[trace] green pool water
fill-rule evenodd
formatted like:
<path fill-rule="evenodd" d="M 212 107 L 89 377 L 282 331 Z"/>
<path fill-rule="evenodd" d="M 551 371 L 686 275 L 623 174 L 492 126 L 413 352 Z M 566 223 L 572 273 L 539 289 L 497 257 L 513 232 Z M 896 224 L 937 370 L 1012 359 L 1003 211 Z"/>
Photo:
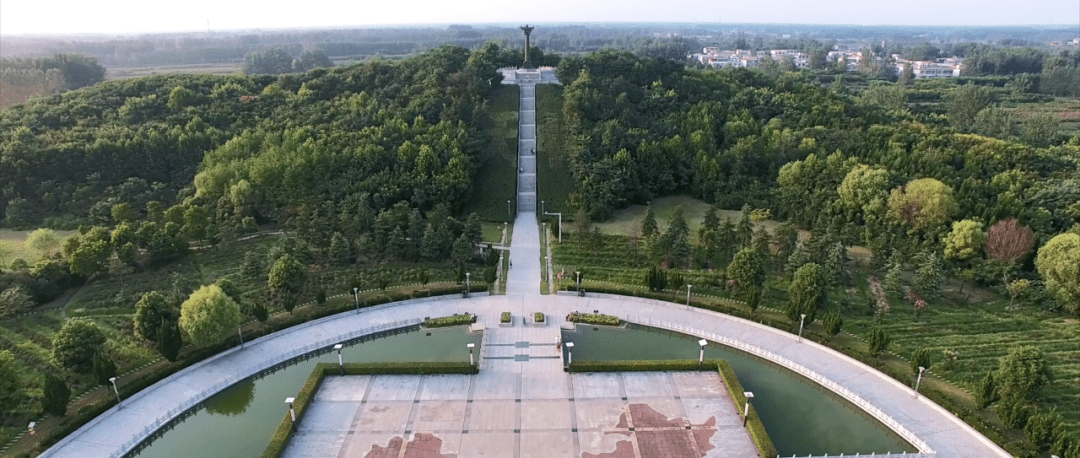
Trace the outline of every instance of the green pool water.
<path fill-rule="evenodd" d="M 745 390 L 755 392 L 753 403 L 781 456 L 830 456 L 910 451 L 916 450 L 891 431 L 856 407 L 815 383 L 761 359 L 716 343 L 706 345 L 705 358 L 725 358 L 735 371 Z M 575 361 L 598 360 L 640 360 L 695 359 L 699 357 L 698 338 L 660 329 L 630 324 L 624 327 L 578 326 L 573 331 L 562 330 L 563 342 L 574 342 L 573 357 Z"/>
<path fill-rule="evenodd" d="M 228 458 L 249 458 L 261 456 L 287 410 L 284 399 L 297 394 L 317 364 L 322 362 L 337 363 L 337 353 L 331 352 L 289 366 L 258 379 L 249 378 L 210 398 L 190 416 L 178 423 L 133 456 L 152 458 L 180 458 L 203 457 Z M 481 344 L 481 333 L 469 333 L 467 326 L 407 332 L 347 346 L 342 350 L 345 362 L 441 361 L 468 361 L 467 343 Z"/>

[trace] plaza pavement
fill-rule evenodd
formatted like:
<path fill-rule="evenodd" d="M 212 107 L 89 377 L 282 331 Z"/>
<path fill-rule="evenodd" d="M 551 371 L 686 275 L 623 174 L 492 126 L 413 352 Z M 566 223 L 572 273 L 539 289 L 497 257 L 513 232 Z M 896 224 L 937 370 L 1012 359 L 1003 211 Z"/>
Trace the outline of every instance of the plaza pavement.
<path fill-rule="evenodd" d="M 756 449 L 716 371 L 571 374 L 564 372 L 558 316 L 551 316 L 547 327 L 522 324 L 547 298 L 510 298 L 474 302 L 467 307 L 481 315 L 476 326 L 484 328 L 477 375 L 436 375 L 328 376 L 283 454 L 284 458 L 348 457 L 385 458 L 402 456 L 427 457 L 573 458 L 581 455 L 642 458 L 682 457 L 741 458 L 757 456 Z M 499 325 L 500 311 L 512 311 L 514 322 L 512 328 Z"/>

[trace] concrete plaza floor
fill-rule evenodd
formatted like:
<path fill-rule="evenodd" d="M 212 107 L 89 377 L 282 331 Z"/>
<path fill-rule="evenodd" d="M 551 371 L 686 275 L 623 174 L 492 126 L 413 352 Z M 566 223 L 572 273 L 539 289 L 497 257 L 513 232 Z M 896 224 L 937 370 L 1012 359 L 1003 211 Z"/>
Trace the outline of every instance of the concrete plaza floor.
<path fill-rule="evenodd" d="M 567 458 L 584 456 L 653 457 L 755 457 L 757 452 L 716 372 L 664 372 L 569 374 L 555 373 L 556 377 L 526 377 L 521 373 L 514 384 L 512 377 L 489 372 L 478 375 L 440 375 L 328 376 L 290 443 L 284 457 L 349 457 L 380 458 L 405 452 L 405 456 L 436 457 L 447 454 L 460 458 L 479 457 L 506 457 Z M 515 363 L 526 367 L 537 360 Z"/>

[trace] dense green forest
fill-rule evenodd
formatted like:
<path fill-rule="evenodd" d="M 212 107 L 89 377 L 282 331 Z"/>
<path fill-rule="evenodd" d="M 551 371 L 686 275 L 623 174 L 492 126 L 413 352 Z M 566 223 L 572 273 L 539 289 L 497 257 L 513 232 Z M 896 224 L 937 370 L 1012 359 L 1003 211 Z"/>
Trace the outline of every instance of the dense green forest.
<path fill-rule="evenodd" d="M 266 320 L 265 303 L 291 311 L 300 299 L 375 283 L 384 290 L 391 282 L 386 266 L 404 281 L 462 278 L 482 236 L 481 217 L 463 212 L 477 197 L 480 172 L 493 153 L 491 101 L 501 79 L 496 69 L 520 61 L 519 52 L 491 42 L 474 50 L 446 46 L 400 61 L 374 59 L 361 64 L 278 75 L 162 76 L 107 82 L 0 110 L 0 214 L 6 227 L 80 229 L 64 240 L 39 235 L 44 259 L 12 261 L 0 271 L 0 317 L 16 317 L 1 344 L 18 358 L 0 352 L 0 375 L 13 373 L 10 367 L 62 365 L 66 379 L 87 386 L 89 369 L 109 371 L 105 355 L 64 353 L 82 342 L 129 364 L 146 361 L 147 347 L 175 360 L 181 325 L 189 339 L 202 334 L 180 316 L 179 303 L 219 304 L 234 322 L 244 315 Z M 559 142 L 541 142 L 561 157 L 575 185 L 566 202 L 551 204 L 577 211 L 581 230 L 569 240 L 579 259 L 595 258 L 593 248 L 620 243 L 589 232 L 589 221 L 603 221 L 622 208 L 684 193 L 723 209 L 744 209 L 739 223 L 722 223 L 713 210 L 695 234 L 678 211 L 666 231 L 645 219 L 633 243 L 627 270 L 648 269 L 649 288 L 659 291 L 685 280 L 674 268 L 750 304 L 788 301 L 787 316 L 834 314 L 828 295 L 858 282 L 850 272 L 847 247 L 868 247 L 872 274 L 882 273 L 891 295 L 934 302 L 947 277 L 994 288 L 1055 315 L 1074 319 L 1079 310 L 1080 138 L 1060 134 L 1058 117 L 1015 111 L 1016 104 L 1045 101 L 1029 77 L 893 82 L 843 76 L 829 70 L 786 71 L 781 68 L 708 70 L 689 68 L 657 46 L 655 55 L 608 50 L 579 56 L 535 55 L 536 61 L 555 66 L 563 84 Z M 22 313 L 61 295 L 68 287 L 98 280 L 119 283 L 115 295 L 93 299 L 110 316 L 95 319 L 109 334 L 65 325 L 66 317 L 45 313 L 46 324 Z M 263 229 L 283 229 L 287 235 L 241 259 L 239 238 Z M 35 377 L 0 377 L 25 399 L 52 399 Z M 157 286 L 151 292 L 122 284 L 132 273 Z M 783 221 L 770 235 L 750 223 L 771 218 Z M 225 281 L 202 270 L 210 252 Z M 163 271 L 192 263 L 189 278 Z M 375 268 L 363 283 L 348 268 Z M 915 278 L 914 289 L 899 286 L 909 269 Z M 782 287 L 779 293 L 762 288 L 767 276 Z M 495 278 L 493 266 L 482 273 L 488 284 Z M 37 406 L 17 405 L 23 416 Z"/>
<path fill-rule="evenodd" d="M 918 178 L 933 178 L 945 183 L 956 195 L 958 207 L 944 222 L 974 217 L 988 223 L 1015 216 L 1044 237 L 1068 230 L 1078 221 L 1076 202 L 1080 195 L 1076 171 L 1080 145 L 1056 135 L 1056 119 L 1041 120 L 1019 136 L 1011 129 L 999 139 L 967 133 L 982 128 L 979 120 L 994 114 L 996 93 L 983 86 L 936 85 L 940 102 L 915 114 L 908 107 L 909 93 L 918 93 L 923 85 L 878 84 L 857 92 L 839 83 L 826 87 L 804 72 L 696 71 L 669 61 L 636 57 L 628 53 L 604 52 L 565 59 L 557 71 L 566 88 L 564 111 L 573 136 L 568 152 L 580 189 L 572 198 L 591 219 L 600 220 L 629 204 L 643 204 L 657 196 L 687 193 L 725 208 L 739 208 L 744 204 L 771 209 L 775 215 L 812 229 L 863 227 L 867 230 L 844 234 L 848 242 L 871 242 L 887 233 L 890 222 L 865 206 L 871 202 L 842 202 L 836 190 L 856 164 L 883 171 L 885 177 L 877 190 L 884 204 L 890 190 Z M 895 228 L 897 235 L 907 234 L 902 225 Z M 1041 135 L 1035 127 L 1051 130 Z"/>
<path fill-rule="evenodd" d="M 1021 457 L 1042 453 L 1077 456 L 1080 446 L 1069 431 L 1080 418 L 1076 405 L 1076 319 L 1080 311 L 1080 137 L 1062 135 L 1058 116 L 1018 111 L 1044 96 L 1031 93 L 1030 76 L 906 82 L 862 81 L 814 72 L 787 72 L 776 69 L 695 70 L 669 61 L 609 51 L 564 58 L 557 71 L 563 84 L 562 120 L 570 134 L 559 140 L 577 186 L 567 202 L 577 211 L 576 231 L 555 251 L 556 269 L 583 272 L 592 290 L 683 300 L 691 283 L 703 304 L 783 328 L 820 322 L 827 340 L 839 332 L 844 321 L 863 340 L 834 344 L 905 381 L 910 369 L 891 369 L 882 355 L 891 337 L 912 354 L 910 366 L 934 366 L 947 379 L 977 392 L 972 401 L 935 392 L 935 398 Z M 642 217 L 628 221 L 623 209 L 683 193 L 713 205 L 693 226 L 678 207 L 662 226 L 649 206 Z M 1004 345 L 982 340 L 968 347 L 946 336 L 959 333 L 969 339 L 1004 338 Z M 628 230 L 612 233 L 592 224 L 614 217 Z M 963 370 L 954 363 L 959 346 L 967 349 Z M 995 290 L 979 299 L 972 300 L 971 288 Z M 741 216 L 721 219 L 720 211 L 740 208 Z M 1024 365 L 1027 375 L 1016 377 L 1012 364 Z M 893 308 L 914 314 L 889 315 Z"/>
<path fill-rule="evenodd" d="M 5 401 L 0 414 L 23 426 L 43 410 L 52 415 L 42 424 L 45 444 L 56 440 L 107 407 L 110 397 L 87 396 L 77 414 L 65 416 L 70 390 L 89 391 L 108 376 L 135 370 L 120 388 L 136 390 L 227 345 L 239 326 L 256 335 L 353 306 L 354 297 L 327 297 L 358 288 L 357 305 L 458 291 L 470 272 L 474 291 L 495 282 L 498 256 L 478 256 L 477 247 L 485 235 L 479 216 L 461 212 L 473 195 L 478 174 L 493 153 L 490 100 L 502 76 L 494 71 L 504 63 L 487 59 L 507 54 L 494 44 L 473 52 L 452 46 L 400 61 L 374 60 L 354 66 L 270 76 L 164 76 L 108 82 L 39 99 L 0 111 L 0 213 L 9 227 L 79 228 L 65 238 L 47 228 L 34 231 L 25 243 L 42 256 L 12 259 L 0 244 L 0 399 Z M 207 323 L 191 317 L 199 307 L 215 311 Z M 94 283 L 49 305 L 30 311 L 85 283 Z M 19 430 L 0 426 L 0 443 Z M 311 300 L 320 307 L 292 310 Z M 506 215 L 500 201 L 495 215 Z"/>

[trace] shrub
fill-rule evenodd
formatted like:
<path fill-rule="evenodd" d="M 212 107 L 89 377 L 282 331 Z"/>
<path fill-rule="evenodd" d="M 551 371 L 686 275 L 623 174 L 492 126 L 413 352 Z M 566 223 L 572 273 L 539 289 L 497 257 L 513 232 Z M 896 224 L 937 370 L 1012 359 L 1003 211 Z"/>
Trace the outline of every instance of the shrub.
<path fill-rule="evenodd" d="M 914 374 L 919 374 L 919 367 L 928 368 L 930 367 L 932 351 L 928 348 L 920 347 L 913 352 L 911 362 L 911 367 Z"/>
<path fill-rule="evenodd" d="M 455 314 L 450 316 L 433 318 L 428 319 L 423 322 L 423 326 L 430 328 L 445 327 L 463 325 L 467 325 L 476 322 L 476 314 Z M 387 303 L 391 301 L 383 301 Z"/>
<path fill-rule="evenodd" d="M 573 312 L 566 318 L 571 322 L 579 322 L 588 324 L 617 326 L 621 324 L 621 320 L 617 317 L 603 314 L 592 314 Z"/>
<path fill-rule="evenodd" d="M 870 354 L 876 357 L 886 350 L 890 342 L 890 339 L 886 332 L 879 326 L 875 326 L 871 331 L 868 341 Z"/>
<path fill-rule="evenodd" d="M 512 319 L 511 317 L 511 313 L 509 312 L 502 312 L 500 318 L 500 323 L 510 323 Z"/>
<path fill-rule="evenodd" d="M 545 314 L 541 312 L 537 312 L 534 314 L 534 318 L 535 322 L 539 323 L 543 323 L 545 320 Z"/>

